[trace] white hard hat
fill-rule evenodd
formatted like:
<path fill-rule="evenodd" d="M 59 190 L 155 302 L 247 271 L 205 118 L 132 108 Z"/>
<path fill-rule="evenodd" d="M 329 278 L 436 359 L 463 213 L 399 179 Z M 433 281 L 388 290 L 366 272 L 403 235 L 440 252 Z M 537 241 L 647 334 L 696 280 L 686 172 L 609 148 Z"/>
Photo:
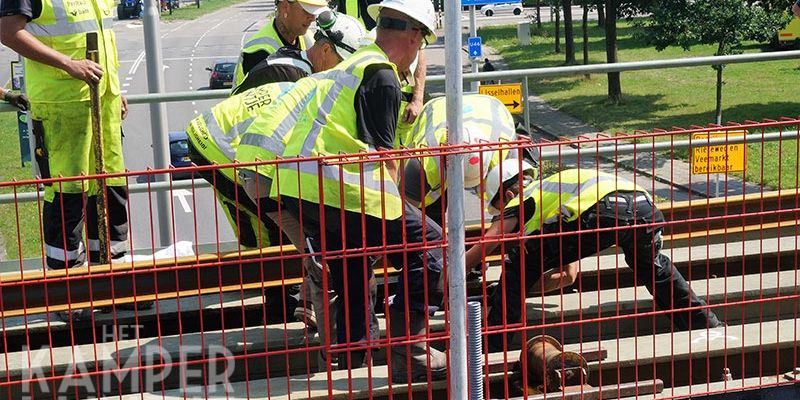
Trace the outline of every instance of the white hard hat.
<path fill-rule="evenodd" d="M 486 173 L 490 162 L 493 156 L 494 151 L 485 151 L 481 149 L 476 149 L 473 153 L 468 153 L 464 165 L 464 185 L 466 189 L 474 188 L 480 185 L 481 177 Z M 463 129 L 463 138 L 466 143 L 473 144 L 484 143 L 489 141 L 489 137 L 480 129 L 473 127 L 471 128 L 465 125 Z"/>
<path fill-rule="evenodd" d="M 484 196 L 489 214 L 494 215 L 499 215 L 500 211 L 492 205 L 492 201 L 503 187 L 503 184 L 512 179 L 524 174 L 528 175 L 535 178 L 536 174 L 536 170 L 531 164 L 524 160 L 516 159 L 505 159 L 502 163 L 491 170 L 486 177 Z"/>
<path fill-rule="evenodd" d="M 334 48 L 343 60 L 352 54 L 360 47 L 365 44 L 366 30 L 358 20 L 351 16 L 330 10 L 320 13 L 316 20 L 318 29 L 316 34 L 329 40 L 334 44 Z"/>
<path fill-rule="evenodd" d="M 377 22 L 381 8 L 387 8 L 396 10 L 406 15 L 412 19 L 418 22 L 427 28 L 428 34 L 425 38 L 428 44 L 434 43 L 437 38 L 435 33 L 436 23 L 435 11 L 431 0 L 383 0 L 381 3 L 369 5 L 367 9 L 368 14 Z"/>

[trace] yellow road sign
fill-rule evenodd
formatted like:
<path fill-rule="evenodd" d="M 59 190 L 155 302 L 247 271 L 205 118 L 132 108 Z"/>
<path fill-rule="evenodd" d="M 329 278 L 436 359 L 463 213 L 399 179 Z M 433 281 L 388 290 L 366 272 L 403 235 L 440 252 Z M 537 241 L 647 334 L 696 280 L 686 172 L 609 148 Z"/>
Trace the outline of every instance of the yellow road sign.
<path fill-rule="evenodd" d="M 481 85 L 479 87 L 479 93 L 495 97 L 503 102 L 503 103 L 512 114 L 518 114 L 522 113 L 522 83 L 515 83 L 513 84 L 503 84 Z"/>
<path fill-rule="evenodd" d="M 691 164 L 692 164 L 692 174 L 726 173 L 729 172 L 742 172 L 745 170 L 746 154 L 746 144 L 721 144 L 717 145 L 693 147 Z M 740 137 L 745 135 L 746 131 L 729 131 L 725 132 L 696 133 L 692 135 L 692 143 L 696 146 L 701 144 L 706 140 L 710 138 L 725 138 Z"/>

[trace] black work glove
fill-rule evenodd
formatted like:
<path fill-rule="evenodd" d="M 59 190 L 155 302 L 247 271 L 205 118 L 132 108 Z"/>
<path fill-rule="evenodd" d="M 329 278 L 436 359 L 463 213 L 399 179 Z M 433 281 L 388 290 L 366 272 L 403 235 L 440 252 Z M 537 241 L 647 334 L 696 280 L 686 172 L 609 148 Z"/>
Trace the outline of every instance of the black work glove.
<path fill-rule="evenodd" d="M 14 93 L 9 91 L 5 91 L 3 95 L 3 100 L 4 100 L 16 107 L 22 111 L 27 111 L 29 108 L 29 102 L 26 96 L 23 94 Z"/>

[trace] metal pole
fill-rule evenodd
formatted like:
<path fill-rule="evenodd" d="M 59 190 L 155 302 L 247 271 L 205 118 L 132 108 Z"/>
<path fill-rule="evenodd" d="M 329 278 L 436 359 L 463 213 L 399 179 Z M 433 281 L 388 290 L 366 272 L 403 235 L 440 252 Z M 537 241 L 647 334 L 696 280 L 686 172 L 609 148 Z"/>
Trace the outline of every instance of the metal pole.
<path fill-rule="evenodd" d="M 528 77 L 524 77 L 523 93 L 523 97 L 524 117 L 525 129 L 530 132 L 530 113 L 529 90 L 529 82 Z"/>
<path fill-rule="evenodd" d="M 162 62 L 162 53 L 159 29 L 160 5 L 158 0 L 144 0 L 144 31 L 147 75 L 148 79 L 148 93 L 161 93 L 165 91 Z M 166 105 L 162 103 L 151 103 L 150 107 L 151 133 L 152 137 L 155 169 L 168 168 L 170 163 L 169 156 L 166 111 Z M 172 243 L 173 236 L 171 220 L 172 211 L 170 193 L 166 192 L 157 192 L 156 197 L 157 215 L 161 223 L 157 224 L 159 228 L 159 242 L 163 247 Z M 155 180 L 167 180 L 167 175 L 155 176 Z"/>
<path fill-rule="evenodd" d="M 470 37 L 476 37 L 477 35 L 476 17 L 475 10 L 475 6 L 469 6 L 469 17 L 470 15 L 469 24 L 469 33 Z M 478 73 L 478 66 L 479 60 L 475 57 L 470 57 L 471 63 L 471 73 Z M 474 81 L 470 83 L 470 92 L 478 92 L 479 81 Z M 460 12 L 459 17 L 460 19 Z"/>
<path fill-rule="evenodd" d="M 447 254 L 450 332 L 450 397 L 454 399 L 468 399 L 468 391 L 466 324 L 467 310 L 465 253 L 464 244 L 465 240 L 464 189 L 463 163 L 465 158 L 462 153 L 447 156 L 448 167 L 446 176 L 449 187 L 447 191 L 447 229 L 448 247 Z M 445 63 L 445 78 L 448 136 L 448 144 L 459 144 L 463 142 L 462 115 L 463 75 L 461 63 Z M 461 1 L 445 1 L 445 48 L 446 60 L 461 60 Z"/>

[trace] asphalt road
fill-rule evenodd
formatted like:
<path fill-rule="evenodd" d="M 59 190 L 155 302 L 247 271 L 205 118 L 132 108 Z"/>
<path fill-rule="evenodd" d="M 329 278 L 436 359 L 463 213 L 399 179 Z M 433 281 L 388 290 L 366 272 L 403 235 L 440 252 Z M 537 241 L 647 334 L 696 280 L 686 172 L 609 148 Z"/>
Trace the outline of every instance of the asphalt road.
<path fill-rule="evenodd" d="M 229 7 L 193 21 L 161 22 L 159 26 L 163 49 L 165 82 L 167 92 L 207 89 L 209 72 L 204 69 L 220 59 L 236 59 L 243 42 L 264 24 L 268 13 L 274 9 L 272 0 L 255 0 Z M 234 236 L 223 214 L 219 211 L 211 189 L 175 190 L 172 197 L 172 214 L 159 216 L 156 208 L 155 195 L 131 194 L 130 206 L 131 248 L 146 249 L 159 247 L 158 225 L 166 223 L 173 225 L 174 235 L 168 242 L 185 241 L 204 244 L 234 241 Z M 115 21 L 113 29 L 116 33 L 120 63 L 119 72 L 123 93 L 127 95 L 147 93 L 147 76 L 142 22 L 136 20 Z M 125 162 L 128 170 L 144 170 L 154 165 L 149 105 L 132 105 L 128 118 L 123 122 Z M 206 101 L 167 103 L 168 131 L 183 131 L 190 120 L 212 106 L 216 101 Z M 511 24 L 524 19 L 526 14 L 533 14 L 535 10 L 528 9 L 519 17 L 509 13 L 500 13 L 492 17 L 478 16 L 478 26 L 490 24 Z M 0 63 L 7 64 L 16 58 L 16 53 L 0 45 Z M 6 82 L 10 77 L 9 68 L 0 68 L 0 83 Z M 549 9 L 543 8 L 543 21 L 549 19 Z M 130 183 L 143 182 L 147 180 L 133 178 Z M 580 19 L 580 8 L 572 10 Z M 468 20 L 468 12 L 463 12 L 462 17 Z"/>

